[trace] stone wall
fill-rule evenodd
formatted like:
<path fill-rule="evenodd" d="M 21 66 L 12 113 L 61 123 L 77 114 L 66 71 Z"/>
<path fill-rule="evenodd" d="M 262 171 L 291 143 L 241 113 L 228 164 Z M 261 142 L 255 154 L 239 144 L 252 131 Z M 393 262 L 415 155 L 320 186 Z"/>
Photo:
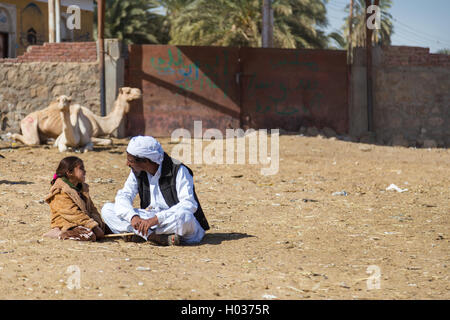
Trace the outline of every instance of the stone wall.
<path fill-rule="evenodd" d="M 98 69 L 96 46 L 95 42 L 86 42 L 84 43 L 69 43 L 47 44 L 43 46 L 32 46 L 26 54 L 15 59 L 0 59 L 0 132 L 20 132 L 20 122 L 27 114 L 45 107 L 58 96 L 63 94 L 71 96 L 74 103 L 78 103 L 91 109 L 95 113 L 100 114 L 100 83 Z"/>
<path fill-rule="evenodd" d="M 450 147 L 450 55 L 430 54 L 428 48 L 395 46 L 373 48 L 373 85 L 374 105 L 373 116 L 374 126 L 377 142 L 384 144 L 423 147 Z M 354 113 L 359 109 L 362 119 L 367 118 L 365 97 L 366 93 L 361 90 L 361 82 L 359 86 L 355 81 L 365 79 L 365 50 L 356 50 L 352 77 L 353 81 L 353 106 L 349 109 Z"/>

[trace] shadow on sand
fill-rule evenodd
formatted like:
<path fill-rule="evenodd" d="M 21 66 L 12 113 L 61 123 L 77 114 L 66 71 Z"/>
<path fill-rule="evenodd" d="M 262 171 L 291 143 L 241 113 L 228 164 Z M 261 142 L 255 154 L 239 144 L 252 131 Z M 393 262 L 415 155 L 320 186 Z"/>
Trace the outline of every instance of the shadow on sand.
<path fill-rule="evenodd" d="M 214 245 L 218 245 L 225 241 L 237 240 L 245 238 L 255 237 L 255 236 L 244 233 L 237 233 L 233 232 L 229 233 L 209 233 L 207 232 L 199 245 L 210 244 Z"/>
<path fill-rule="evenodd" d="M 184 246 L 197 246 L 209 244 L 210 245 L 218 245 L 225 241 L 237 240 L 245 238 L 256 237 L 245 233 L 238 233 L 232 232 L 230 233 L 206 233 L 202 241 L 198 244 L 184 244 Z M 124 241 L 126 237 L 113 237 L 111 238 L 103 238 L 100 242 L 116 242 L 121 240 Z M 141 243 L 146 241 L 142 238 L 136 236 L 129 242 Z"/>
<path fill-rule="evenodd" d="M 34 182 L 24 181 L 14 181 L 4 180 L 0 180 L 0 184 L 7 184 L 14 185 L 19 184 L 23 185 L 34 184 Z"/>

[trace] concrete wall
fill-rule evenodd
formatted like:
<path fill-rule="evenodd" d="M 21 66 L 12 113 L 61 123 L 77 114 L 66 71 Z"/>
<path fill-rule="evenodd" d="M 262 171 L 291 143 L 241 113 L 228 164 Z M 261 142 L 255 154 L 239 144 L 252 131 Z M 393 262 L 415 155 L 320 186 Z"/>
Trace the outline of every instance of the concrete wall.
<path fill-rule="evenodd" d="M 392 47 L 378 47 L 373 49 L 373 66 L 374 126 L 377 142 L 385 144 L 422 147 L 437 146 L 450 146 L 450 55 L 430 54 L 428 48 L 394 46 Z M 367 129 L 365 67 L 365 52 L 361 49 L 356 49 L 352 78 L 352 103 L 350 107 L 350 134 L 357 136 L 363 135 Z"/>
<path fill-rule="evenodd" d="M 125 64 L 125 56 L 127 53 L 127 47 L 117 39 L 105 39 L 105 90 L 105 94 L 106 114 L 109 114 L 113 108 L 119 91 L 119 88 L 124 86 Z M 125 137 L 127 116 L 125 115 L 118 128 L 112 135 L 119 138 Z"/>
<path fill-rule="evenodd" d="M 47 44 L 43 46 L 31 46 L 26 54 L 15 59 L 0 59 L 0 132 L 20 132 L 20 120 L 33 111 L 44 108 L 58 96 L 63 94 L 72 96 L 72 101 L 88 107 L 96 113 L 100 115 L 100 89 L 96 48 L 96 42 Z"/>

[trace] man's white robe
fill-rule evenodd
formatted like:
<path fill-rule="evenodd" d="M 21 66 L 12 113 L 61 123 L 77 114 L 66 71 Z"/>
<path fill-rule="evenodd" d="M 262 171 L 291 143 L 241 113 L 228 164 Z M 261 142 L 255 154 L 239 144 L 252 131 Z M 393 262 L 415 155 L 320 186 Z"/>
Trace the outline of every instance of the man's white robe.
<path fill-rule="evenodd" d="M 133 202 L 138 192 L 138 183 L 135 174 L 131 171 L 122 189 L 118 191 L 115 199 L 115 203 L 106 203 L 101 210 L 102 217 L 113 233 L 133 232 L 146 239 L 151 232 L 158 234 L 170 234 L 174 233 L 178 234 L 181 238 L 182 243 L 191 244 L 200 242 L 204 236 L 205 232 L 196 219 L 193 214 L 196 212 L 198 205 L 194 197 L 193 184 L 193 178 L 186 167 L 181 165 L 177 173 L 176 180 L 176 187 L 179 203 L 169 208 L 160 190 L 158 182 L 161 174 L 161 164 L 154 176 L 147 172 L 149 184 L 151 202 L 148 209 L 139 209 L 133 208 Z M 136 215 L 140 216 L 143 219 L 148 219 L 156 215 L 158 219 L 158 225 L 151 228 L 147 234 L 143 235 L 141 234 L 131 226 L 131 218 Z"/>

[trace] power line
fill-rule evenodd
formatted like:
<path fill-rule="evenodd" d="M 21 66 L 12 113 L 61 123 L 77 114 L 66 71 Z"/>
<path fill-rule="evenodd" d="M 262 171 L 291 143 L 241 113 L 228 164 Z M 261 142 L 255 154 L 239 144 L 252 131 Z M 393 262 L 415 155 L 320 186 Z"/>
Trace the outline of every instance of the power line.
<path fill-rule="evenodd" d="M 393 17 L 393 20 L 406 27 L 412 30 L 425 36 L 431 37 L 439 40 L 444 41 L 443 38 L 437 37 L 436 35 L 432 35 L 422 31 L 420 31 L 404 23 Z M 450 42 L 450 39 L 449 39 L 444 40 Z"/>
<path fill-rule="evenodd" d="M 427 45 L 422 41 L 417 39 L 411 38 L 409 36 L 402 34 L 398 33 L 395 35 L 403 40 L 408 40 L 406 41 L 411 42 L 422 45 Z"/>
<path fill-rule="evenodd" d="M 338 23 L 342 24 L 336 27 L 339 28 L 336 30 L 340 30 L 344 24 L 346 22 L 342 19 L 344 18 L 340 18 L 332 16 L 328 16 L 329 18 L 333 18 L 331 19 L 337 23 L 335 24 L 340 24 Z"/>
<path fill-rule="evenodd" d="M 336 3 L 344 6 L 348 5 L 349 3 L 342 2 L 335 0 L 332 1 L 331 3 L 331 1 L 327 4 L 332 4 Z"/>
<path fill-rule="evenodd" d="M 445 40 L 445 41 L 441 38 L 434 35 L 431 35 L 427 33 L 416 30 L 418 29 L 413 28 L 393 17 L 392 16 L 392 20 L 397 23 L 394 26 L 394 33 L 392 34 L 398 33 L 402 34 L 404 39 L 408 38 L 412 42 L 414 38 L 418 38 L 414 42 L 418 43 L 419 41 L 422 43 L 430 43 L 430 42 L 438 44 L 442 46 L 450 46 L 450 40 Z M 344 24 L 345 16 L 339 18 L 333 15 L 327 14 L 327 17 L 337 22 L 339 20 Z M 335 14 L 338 10 L 340 14 L 344 11 L 331 6 L 330 8 L 330 12 L 335 12 Z"/>
<path fill-rule="evenodd" d="M 424 34 L 420 34 L 410 30 L 412 30 L 412 28 L 407 27 L 409 28 L 404 27 L 401 25 L 396 25 L 394 28 L 394 33 L 400 31 L 410 36 L 411 37 L 415 37 L 420 39 L 421 40 L 426 42 L 426 41 L 440 44 L 450 46 L 450 41 L 444 41 L 441 39 L 435 37 L 425 36 Z M 393 18 L 393 19 L 397 20 L 394 18 Z"/>
<path fill-rule="evenodd" d="M 404 30 L 400 29 L 398 29 L 393 33 L 405 39 L 418 43 L 427 44 L 428 46 L 430 42 L 437 43 L 441 45 L 443 45 L 450 46 L 450 43 L 444 43 L 440 41 L 436 40 L 432 40 L 421 37 L 421 36 L 414 33 L 410 32 L 409 33 Z"/>
<path fill-rule="evenodd" d="M 331 15 L 327 15 L 327 17 L 334 18 L 335 19 L 344 20 L 345 19 L 344 15 L 343 17 L 339 17 Z"/>
<path fill-rule="evenodd" d="M 333 3 L 328 3 L 328 8 L 331 9 L 337 10 L 341 12 L 345 12 L 345 8 L 340 7 L 332 4 Z"/>
<path fill-rule="evenodd" d="M 401 21 L 394 17 L 392 17 L 392 20 L 408 28 L 408 30 L 413 30 L 417 33 L 422 35 L 424 37 L 429 37 L 434 38 L 431 40 L 438 40 L 445 43 L 450 43 L 450 39 L 445 39 L 440 36 L 439 36 L 419 30 Z M 338 0 L 330 0 L 327 5 L 330 6 L 330 9 L 335 10 L 342 12 L 345 9 L 341 7 L 338 5 L 346 6 L 350 3 L 343 2 Z"/>
<path fill-rule="evenodd" d="M 345 17 L 345 12 L 342 10 L 333 8 L 329 8 L 327 9 L 332 9 L 327 12 L 327 17 L 334 17 L 336 19 L 344 20 Z M 340 14 L 344 14 L 341 18 L 336 18 L 338 17 L 329 14 L 330 12 L 333 13 Z"/>

